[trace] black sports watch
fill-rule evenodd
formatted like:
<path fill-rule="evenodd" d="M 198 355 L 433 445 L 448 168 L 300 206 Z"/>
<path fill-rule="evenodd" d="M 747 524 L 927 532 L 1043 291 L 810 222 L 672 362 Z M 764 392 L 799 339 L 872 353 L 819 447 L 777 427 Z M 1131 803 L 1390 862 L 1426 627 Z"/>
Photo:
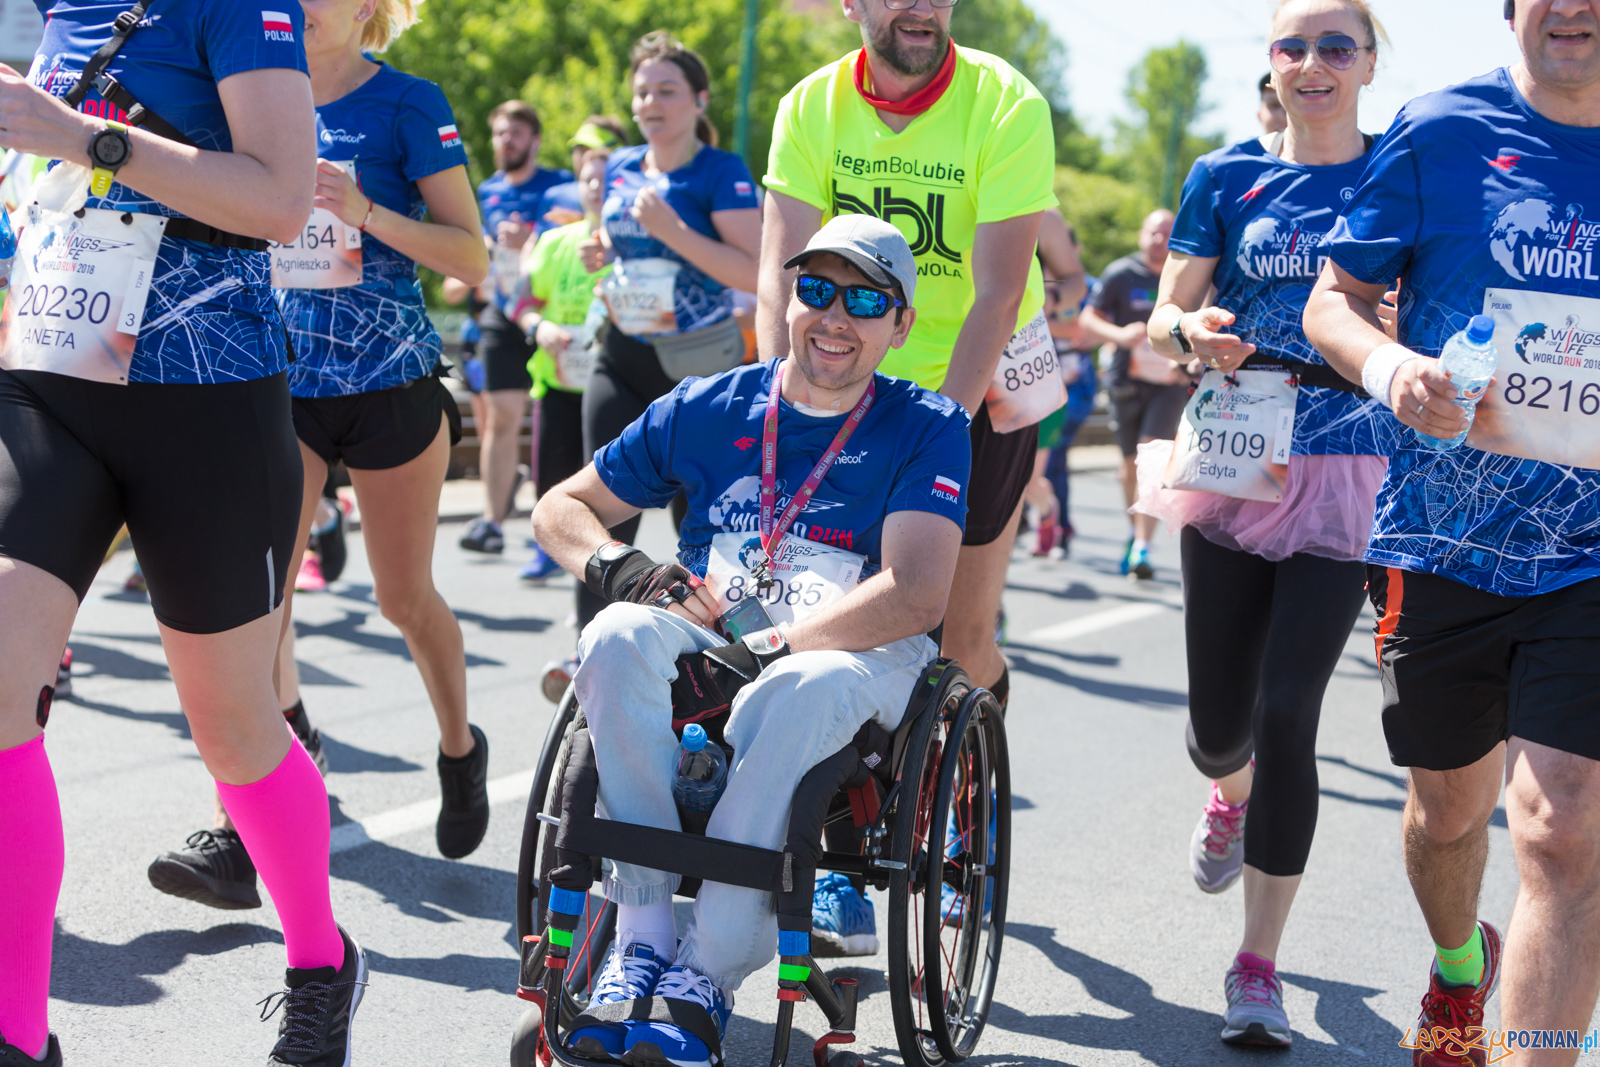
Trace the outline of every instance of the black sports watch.
<path fill-rule="evenodd" d="M 1186 312 L 1180 314 L 1170 330 L 1170 335 L 1183 354 L 1192 356 L 1194 352 L 1193 346 L 1181 329 L 1181 322 Z"/>
<path fill-rule="evenodd" d="M 606 578 L 615 571 L 617 565 L 632 555 L 638 554 L 642 551 L 621 541 L 610 541 L 597 548 L 585 566 L 585 580 L 588 587 L 599 595 L 605 596 Z"/>
<path fill-rule="evenodd" d="M 118 172 L 131 158 L 132 144 L 126 124 L 108 120 L 105 126 L 93 134 L 89 143 L 88 153 L 92 164 L 90 192 L 97 197 L 106 195 Z"/>

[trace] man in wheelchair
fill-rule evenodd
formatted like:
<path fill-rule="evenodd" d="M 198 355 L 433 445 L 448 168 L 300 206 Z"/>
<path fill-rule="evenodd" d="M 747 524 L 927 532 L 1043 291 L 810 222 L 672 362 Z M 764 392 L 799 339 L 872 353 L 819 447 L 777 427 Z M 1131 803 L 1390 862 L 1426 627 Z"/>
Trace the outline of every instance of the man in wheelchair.
<path fill-rule="evenodd" d="M 792 798 L 807 771 L 843 748 L 870 719 L 893 732 L 906 710 L 908 692 L 939 647 L 928 635 L 943 617 L 962 535 L 970 455 L 968 417 L 959 404 L 912 383 L 874 373 L 889 348 L 903 345 L 914 320 L 915 260 L 898 229 L 869 215 L 842 215 L 829 222 L 785 268 L 800 267 L 787 312 L 793 357 L 683 382 L 595 456 L 593 463 L 541 499 L 532 517 L 539 543 L 609 603 L 580 636 L 576 692 L 585 713 L 599 773 L 599 810 L 609 819 L 675 830 L 681 826 L 672 791 L 679 753 L 672 701 L 680 657 L 705 654 L 698 698 L 709 707 L 739 684 L 723 734 L 733 753 L 727 786 L 710 817 L 706 836 L 772 849 L 783 846 Z M 602 889 L 618 905 L 617 934 L 590 1005 L 654 996 L 697 1002 L 724 1032 L 736 988 L 777 952 L 773 894 L 708 881 L 700 889 L 685 937 L 679 944 L 670 901 L 680 877 L 618 861 Z M 582 1055 L 640 1065 L 710 1065 L 706 1042 L 669 1023 L 643 1021 L 589 1026 L 572 1033 L 569 1044 Z M 676 563 L 660 563 L 608 537 L 607 529 L 647 508 L 664 506 L 682 491 L 689 499 Z"/>

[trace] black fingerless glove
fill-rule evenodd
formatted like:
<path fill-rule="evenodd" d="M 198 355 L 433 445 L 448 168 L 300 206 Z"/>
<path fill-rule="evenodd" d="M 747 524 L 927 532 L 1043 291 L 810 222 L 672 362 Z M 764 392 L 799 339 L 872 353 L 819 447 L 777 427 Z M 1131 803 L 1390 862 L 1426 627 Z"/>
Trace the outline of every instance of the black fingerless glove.
<path fill-rule="evenodd" d="M 748 635 L 740 641 L 680 657 L 677 661 L 678 676 L 671 685 L 674 729 L 679 729 L 691 722 L 697 722 L 728 709 L 740 689 L 757 678 L 764 668 L 790 652 L 786 640 L 774 627 Z"/>
<path fill-rule="evenodd" d="M 640 550 L 618 542 L 609 542 L 596 551 L 586 565 L 585 580 L 587 588 L 610 603 L 627 602 L 662 607 L 687 600 L 693 591 L 693 578 L 687 570 L 677 563 L 658 564 Z"/>

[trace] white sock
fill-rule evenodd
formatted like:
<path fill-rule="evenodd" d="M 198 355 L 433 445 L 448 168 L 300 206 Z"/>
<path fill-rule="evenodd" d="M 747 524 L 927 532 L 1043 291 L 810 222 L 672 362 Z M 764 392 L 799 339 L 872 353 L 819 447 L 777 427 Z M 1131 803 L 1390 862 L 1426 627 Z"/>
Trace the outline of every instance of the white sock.
<path fill-rule="evenodd" d="M 1146 539 L 1136 537 L 1133 542 L 1133 552 L 1148 551 L 1151 543 Z"/>
<path fill-rule="evenodd" d="M 676 960 L 677 934 L 671 898 L 653 904 L 641 906 L 618 905 L 617 925 L 619 951 L 624 951 L 629 944 L 643 942 L 651 946 L 657 958 L 669 966 Z"/>

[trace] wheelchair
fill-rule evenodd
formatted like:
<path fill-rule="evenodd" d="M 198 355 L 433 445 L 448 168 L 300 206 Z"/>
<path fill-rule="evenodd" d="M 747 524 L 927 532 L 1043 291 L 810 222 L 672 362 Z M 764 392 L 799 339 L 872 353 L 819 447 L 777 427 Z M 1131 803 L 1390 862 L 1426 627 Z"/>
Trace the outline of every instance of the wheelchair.
<path fill-rule="evenodd" d="M 975 686 L 953 661 L 940 658 L 927 665 L 915 685 L 900 727 L 892 735 L 871 723 L 877 743 L 857 739 L 804 776 L 792 804 L 786 845 L 779 851 L 593 817 L 598 778 L 582 710 L 570 685 L 550 722 L 527 807 L 517 878 L 517 931 L 522 952 L 517 996 L 530 1003 L 512 1036 L 511 1067 L 597 1067 L 613 1061 L 590 1059 L 566 1047 L 566 1037 L 583 1011 L 615 935 L 616 906 L 587 892 L 600 875 L 602 858 L 629 862 L 682 875 L 678 896 L 693 897 L 704 879 L 775 893 L 779 928 L 778 1010 L 771 1065 L 781 1067 L 788 1057 L 795 1004 L 812 999 L 830 1028 L 812 1047 L 815 1067 L 865 1067 L 862 1057 L 843 1047 L 855 1041 L 857 981 L 829 978 L 810 955 L 788 955 L 811 931 L 813 888 L 818 869 L 845 873 L 887 892 L 888 989 L 899 1051 L 907 1067 L 935 1067 L 972 1056 L 990 1013 L 1004 938 L 1011 836 L 1010 772 L 1003 713 L 991 692 Z M 685 1001 L 626 1001 L 655 1011 L 623 1017 L 664 1019 L 697 1030 L 668 1009 Z M 848 843 L 848 850 L 825 851 L 828 844 Z M 707 1041 L 716 1060 L 721 1044 Z"/>

